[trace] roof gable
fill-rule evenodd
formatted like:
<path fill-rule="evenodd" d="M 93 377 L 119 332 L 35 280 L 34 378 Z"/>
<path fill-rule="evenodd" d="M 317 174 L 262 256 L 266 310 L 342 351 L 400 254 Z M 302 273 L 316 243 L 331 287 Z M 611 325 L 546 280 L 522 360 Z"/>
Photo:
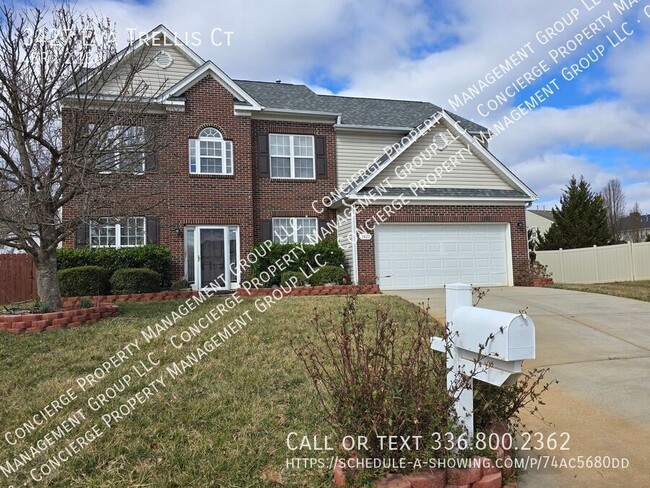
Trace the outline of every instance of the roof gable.
<path fill-rule="evenodd" d="M 254 110 L 261 110 L 262 106 L 218 67 L 210 60 L 205 63 L 176 84 L 164 92 L 160 97 L 163 101 L 169 98 L 178 97 L 182 95 L 189 89 L 207 76 L 211 76 L 223 86 L 238 100 L 248 105 L 247 109 Z"/>
<path fill-rule="evenodd" d="M 501 172 L 479 155 L 471 145 L 441 120 L 420 137 L 370 181 L 366 185 L 372 187 L 380 185 L 382 181 L 389 181 L 393 186 L 402 187 L 417 185 L 422 189 L 435 187 L 512 190 L 514 186 Z"/>
<path fill-rule="evenodd" d="M 146 94 L 158 94 L 176 83 L 199 66 L 204 63 L 203 59 L 163 25 L 160 25 L 133 42 L 116 54 L 114 58 L 107 64 L 97 68 L 89 69 L 79 81 L 78 85 L 82 86 L 98 75 L 108 73 L 106 81 L 99 84 L 101 93 L 108 95 L 121 93 L 120 78 L 124 72 L 120 67 L 134 56 L 142 56 L 137 61 L 142 64 L 142 68 L 133 80 L 137 82 L 144 81 L 149 87 Z M 156 59 L 162 50 L 170 61 L 169 66 L 163 67 L 157 63 Z"/>
<path fill-rule="evenodd" d="M 408 189 L 411 176 L 417 181 L 431 173 L 435 176 L 422 186 L 433 188 L 463 188 L 508 191 L 515 191 L 520 198 L 529 201 L 535 200 L 538 196 L 520 180 L 504 165 L 486 149 L 457 122 L 442 109 L 431 118 L 426 130 L 414 130 L 410 138 L 403 138 L 394 145 L 392 151 L 386 152 L 343 192 L 352 196 L 363 192 L 364 188 L 371 188 L 384 178 L 394 176 L 390 184 L 394 187 L 401 184 Z M 434 150 L 426 151 L 427 146 L 435 148 L 435 143 L 428 134 L 441 132 L 443 126 L 454 138 L 451 144 L 442 151 Z M 413 157 L 420 157 L 422 163 L 420 169 L 408 169 L 406 177 L 400 178 L 393 168 L 414 161 Z M 440 168 L 442 164 L 451 158 L 445 152 L 450 150 L 453 154 L 458 153 L 458 163 L 449 171 L 444 167 L 436 180 L 436 167 Z M 461 169 L 465 161 L 460 160 L 462 155 L 474 163 L 471 167 Z M 444 179 L 445 173 L 450 174 L 456 170 L 455 178 Z M 419 196 L 433 196 L 432 192 L 422 191 Z"/>

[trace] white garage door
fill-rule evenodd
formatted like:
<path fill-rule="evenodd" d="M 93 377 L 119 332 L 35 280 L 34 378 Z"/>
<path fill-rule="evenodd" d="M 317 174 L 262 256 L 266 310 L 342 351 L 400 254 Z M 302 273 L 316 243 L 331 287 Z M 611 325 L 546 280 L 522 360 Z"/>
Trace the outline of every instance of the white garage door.
<path fill-rule="evenodd" d="M 376 269 L 381 289 L 398 289 L 440 287 L 450 283 L 462 282 L 478 286 L 508 286 L 510 281 L 509 232 L 506 224 L 384 224 L 376 227 L 375 234 Z"/>

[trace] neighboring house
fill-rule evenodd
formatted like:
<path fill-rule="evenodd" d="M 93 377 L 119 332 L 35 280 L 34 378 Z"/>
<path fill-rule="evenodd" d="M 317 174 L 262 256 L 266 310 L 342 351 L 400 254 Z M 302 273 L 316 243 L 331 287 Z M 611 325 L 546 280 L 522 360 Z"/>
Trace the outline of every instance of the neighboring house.
<path fill-rule="evenodd" d="M 554 220 L 553 214 L 551 210 L 538 210 L 526 209 L 526 224 L 528 230 L 535 230 L 539 232 L 539 235 L 543 235 L 547 232 Z"/>
<path fill-rule="evenodd" d="M 224 289 L 236 288 L 244 278 L 234 264 L 249 253 L 253 245 L 269 238 L 281 242 L 310 242 L 323 233 L 335 233 L 346 254 L 347 266 L 354 283 L 378 282 L 383 289 L 432 287 L 460 281 L 477 285 L 512 286 L 528 262 L 525 209 L 537 196 L 487 150 L 488 129 L 425 102 L 318 95 L 304 85 L 231 79 L 211 61 L 205 61 L 178 40 L 162 25 L 139 41 L 144 47 L 151 39 L 170 38 L 172 46 L 157 49 L 166 62 L 152 65 L 142 77 L 153 83 L 166 77 L 173 84 L 159 99 L 155 115 L 167 117 L 174 129 L 166 136 L 169 147 L 157 155 L 157 166 L 166 168 L 166 172 L 144 170 L 137 189 L 146 193 L 147 183 L 166 175 L 170 189 L 166 203 L 148 215 L 121 216 L 101 215 L 95 224 L 78 230 L 73 246 L 132 246 L 152 242 L 171 248 L 175 276 L 185 275 L 198 289 L 223 272 L 229 277 Z M 402 139 L 415 127 L 431 117 L 431 124 L 410 139 Z M 390 204 L 398 194 L 404 194 L 400 210 L 390 211 Z M 416 195 L 408 187 L 419 182 L 423 183 Z M 395 150 L 385 153 L 384 148 L 394 145 Z M 458 155 L 453 166 L 449 162 L 452 155 Z"/>
<path fill-rule="evenodd" d="M 621 229 L 622 231 L 621 236 L 623 241 L 632 242 L 640 242 L 645 241 L 648 235 L 650 235 L 650 214 L 640 215 L 638 213 L 626 217 L 621 220 Z"/>

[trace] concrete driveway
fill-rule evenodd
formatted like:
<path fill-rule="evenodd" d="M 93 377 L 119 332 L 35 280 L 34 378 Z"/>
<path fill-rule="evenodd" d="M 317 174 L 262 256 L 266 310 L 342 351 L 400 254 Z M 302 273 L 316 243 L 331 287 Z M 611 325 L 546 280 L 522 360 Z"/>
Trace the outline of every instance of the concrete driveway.
<path fill-rule="evenodd" d="M 478 306 L 516 313 L 525 308 L 536 325 L 537 356 L 535 360 L 524 363 L 524 367 L 551 367 L 549 378 L 556 378 L 561 382 L 546 393 L 541 411 L 547 424 L 531 416 L 527 417 L 527 428 L 545 434 L 567 432 L 570 436 L 569 451 L 543 449 L 534 453 L 543 456 L 551 456 L 548 467 L 526 472 L 520 479 L 523 488 L 552 487 L 578 487 L 650 486 L 650 350 L 650 303 L 609 296 L 554 289 L 517 287 L 513 288 L 493 288 Z M 625 469 L 583 468 L 554 468 L 549 465 L 554 455 L 557 460 L 593 456 L 629 459 L 629 467 Z M 389 291 L 415 303 L 430 300 L 433 315 L 440 320 L 444 320 L 444 289 Z"/>

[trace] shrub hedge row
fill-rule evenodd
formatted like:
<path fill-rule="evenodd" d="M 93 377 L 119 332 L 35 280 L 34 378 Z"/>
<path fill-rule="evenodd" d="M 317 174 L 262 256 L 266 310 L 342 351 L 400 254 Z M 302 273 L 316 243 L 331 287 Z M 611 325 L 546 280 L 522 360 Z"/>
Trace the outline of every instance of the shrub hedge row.
<path fill-rule="evenodd" d="M 145 268 L 126 268 L 115 271 L 110 279 L 111 287 L 113 294 L 151 293 L 160 291 L 161 285 L 161 275 L 155 271 Z"/>
<path fill-rule="evenodd" d="M 104 268 L 97 266 L 81 266 L 79 267 L 69 268 L 58 271 L 58 277 L 61 295 L 65 297 L 74 296 L 101 295 L 107 295 L 110 291 L 110 273 Z"/>
<path fill-rule="evenodd" d="M 318 269 L 310 278 L 310 284 L 317 286 L 328 284 L 343 284 L 347 278 L 347 274 L 344 269 L 338 266 L 332 266 L 326 265 Z"/>
<path fill-rule="evenodd" d="M 150 293 L 161 291 L 161 277 L 159 273 L 146 268 L 128 268 L 117 270 L 111 275 L 107 269 L 97 266 L 81 266 L 73 268 L 69 268 L 58 271 L 59 284 L 62 296 L 66 297 L 75 296 L 86 296 L 116 294 Z"/>
<path fill-rule="evenodd" d="M 57 250 L 58 267 L 62 293 L 65 296 L 77 296 L 107 294 L 111 291 L 115 294 L 144 293 L 157 291 L 172 284 L 171 269 L 171 253 L 169 249 L 160 246 L 149 245 L 129 248 L 100 248 L 96 249 L 80 248 L 62 248 Z M 282 261 L 282 257 L 290 253 L 294 260 L 284 268 L 272 274 L 266 285 L 271 286 L 284 282 L 290 277 L 281 275 L 290 272 L 297 277 L 300 285 L 309 283 L 316 285 L 331 283 L 343 283 L 347 276 L 344 268 L 345 256 L 335 239 L 324 239 L 315 244 L 307 245 L 272 243 L 268 249 L 258 245 L 252 250 L 260 257 L 251 267 L 251 276 L 259 278 L 261 273 L 268 271 L 271 264 Z M 308 280 L 303 276 L 303 272 L 309 274 L 313 268 L 319 270 Z"/>
<path fill-rule="evenodd" d="M 321 264 L 342 269 L 345 262 L 345 256 L 344 252 L 337 243 L 335 239 L 324 239 L 313 245 L 307 245 L 271 243 L 268 250 L 261 245 L 254 246 L 252 252 L 261 257 L 251 265 L 251 273 L 253 277 L 259 278 L 262 272 L 268 272 L 270 266 L 277 262 L 282 262 L 282 256 L 289 255 L 295 258 L 293 262 L 287 264 L 284 270 L 280 270 L 272 274 L 271 278 L 266 282 L 267 286 L 279 285 L 282 280 L 281 273 L 289 271 L 302 273 L 302 269 L 308 274 L 311 269 L 318 269 Z"/>
<path fill-rule="evenodd" d="M 349 282 L 347 274 L 344 269 L 339 266 L 333 266 L 325 265 L 320 268 L 309 277 L 309 279 L 301 272 L 289 271 L 281 273 L 281 282 L 284 286 L 290 283 L 290 282 L 295 283 L 295 286 L 303 286 L 309 284 L 314 286 L 318 286 L 328 284 L 342 284 Z"/>
<path fill-rule="evenodd" d="M 171 273 L 171 251 L 164 247 L 152 245 L 147 245 L 138 247 L 120 248 L 98 248 L 94 249 L 84 248 L 61 248 L 57 250 L 58 270 L 88 266 L 98 266 L 107 269 L 110 276 L 119 269 L 130 268 L 147 268 L 160 274 L 162 287 L 167 287 L 171 285 L 172 278 Z"/>

